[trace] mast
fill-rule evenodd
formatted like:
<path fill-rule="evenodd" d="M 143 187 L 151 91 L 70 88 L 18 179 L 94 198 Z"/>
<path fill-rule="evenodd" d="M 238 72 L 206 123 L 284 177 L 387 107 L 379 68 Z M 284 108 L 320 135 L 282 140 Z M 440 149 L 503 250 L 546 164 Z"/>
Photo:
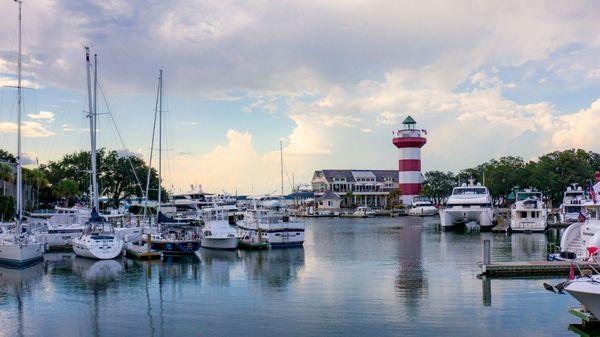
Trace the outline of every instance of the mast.
<path fill-rule="evenodd" d="M 284 195 L 284 188 L 283 169 L 283 158 L 282 145 L 282 141 L 280 141 L 280 160 L 281 178 L 281 195 L 282 199 Z"/>
<path fill-rule="evenodd" d="M 22 189 L 22 155 L 21 132 L 22 106 L 21 108 L 22 102 L 22 0 L 16 0 L 19 6 L 18 21 L 18 32 L 19 36 L 18 41 L 18 71 L 17 76 L 18 80 L 17 87 L 17 131 L 17 194 L 16 198 L 17 214 L 16 216 L 17 228 L 16 236 L 20 236 L 22 231 L 21 224 L 21 218 L 23 206 L 22 203 L 23 194 Z"/>
<path fill-rule="evenodd" d="M 88 117 L 90 120 L 89 129 L 90 127 L 90 139 L 91 153 L 90 157 L 91 173 L 91 183 L 92 185 L 90 189 L 90 207 L 94 208 L 98 211 L 97 187 L 96 166 L 96 148 L 95 135 L 96 103 L 97 81 L 96 77 L 97 73 L 94 69 L 94 92 L 92 92 L 92 82 L 91 73 L 92 65 L 90 59 L 89 47 L 85 46 L 86 60 L 87 85 L 88 97 Z M 97 57 L 95 60 L 97 66 Z"/>
<path fill-rule="evenodd" d="M 91 119 L 93 120 L 93 128 L 91 154 L 92 176 L 92 182 L 94 201 L 94 206 L 99 213 L 99 197 L 98 193 L 97 172 L 97 167 L 96 163 L 97 155 L 96 147 L 97 143 L 96 139 L 97 137 L 97 92 L 98 88 L 97 71 L 97 54 L 94 54 L 94 80 L 93 103 L 93 114 Z"/>
<path fill-rule="evenodd" d="M 162 104 L 163 98 L 162 100 L 163 86 L 163 71 L 161 68 L 159 71 L 159 109 L 158 107 L 159 115 L 159 138 L 158 169 L 158 174 L 159 178 L 158 185 L 158 204 L 157 213 L 161 211 L 161 206 L 162 188 L 161 190 L 162 182 Z"/>
<path fill-rule="evenodd" d="M 158 112 L 158 108 L 160 92 L 160 76 L 159 78 L 159 82 L 157 87 L 157 91 L 155 105 L 152 133 L 151 142 L 150 153 L 149 157 L 148 170 L 145 195 L 144 213 L 143 217 L 146 218 L 147 214 L 150 185 L 151 172 L 152 162 L 154 150 L 154 146 L 156 131 L 156 125 Z M 160 183 L 159 185 L 159 192 L 160 190 Z"/>

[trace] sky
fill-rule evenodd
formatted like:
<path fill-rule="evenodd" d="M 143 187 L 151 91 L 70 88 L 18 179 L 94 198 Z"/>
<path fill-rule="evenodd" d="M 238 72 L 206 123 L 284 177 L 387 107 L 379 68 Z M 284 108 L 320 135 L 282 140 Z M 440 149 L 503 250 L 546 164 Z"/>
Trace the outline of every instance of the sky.
<path fill-rule="evenodd" d="M 550 151 L 577 148 L 600 152 L 600 24 L 600 4 L 596 1 L 345 1 L 197 1 L 193 0 L 149 1 L 76 1 L 36 0 L 23 3 L 24 89 L 24 151 L 30 165 L 60 159 L 64 154 L 89 148 L 86 111 L 84 46 L 89 45 L 99 58 L 98 74 L 108 103 L 100 106 L 98 144 L 102 147 L 149 156 L 158 70 L 164 69 L 164 107 L 163 163 L 166 185 L 174 191 L 187 191 L 191 184 L 201 184 L 206 191 L 251 194 L 279 192 L 281 182 L 279 145 L 283 144 L 285 193 L 293 184 L 309 184 L 315 169 L 397 169 L 398 152 L 392 143 L 392 131 L 400 128 L 402 119 L 410 114 L 429 135 L 422 153 L 423 170 L 457 171 L 500 156 L 513 155 L 529 160 Z M 17 4 L 9 0 L 0 2 L 0 86 L 15 85 L 17 37 Z M 0 148 L 16 151 L 16 90 L 2 86 L 0 90 Z"/>

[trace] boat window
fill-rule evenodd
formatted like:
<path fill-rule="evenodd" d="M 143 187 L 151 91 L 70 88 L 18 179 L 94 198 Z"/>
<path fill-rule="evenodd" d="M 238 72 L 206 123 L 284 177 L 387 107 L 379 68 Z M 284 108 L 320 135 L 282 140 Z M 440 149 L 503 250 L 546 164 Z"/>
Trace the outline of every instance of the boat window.
<path fill-rule="evenodd" d="M 517 200 L 521 201 L 529 198 L 539 200 L 541 200 L 541 193 L 535 192 L 525 192 L 521 193 L 518 193 L 517 196 Z"/>
<path fill-rule="evenodd" d="M 486 194 L 486 190 L 485 188 L 477 187 L 463 187 L 461 188 L 456 188 L 453 190 L 453 194 L 456 195 L 462 195 L 481 194 Z"/>

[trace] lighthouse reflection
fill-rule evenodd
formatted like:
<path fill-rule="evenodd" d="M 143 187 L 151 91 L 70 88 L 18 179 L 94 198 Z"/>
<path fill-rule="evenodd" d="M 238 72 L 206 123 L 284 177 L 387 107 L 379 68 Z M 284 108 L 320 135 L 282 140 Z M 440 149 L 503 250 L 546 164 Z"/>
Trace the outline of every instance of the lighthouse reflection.
<path fill-rule="evenodd" d="M 419 299 L 423 296 L 427 288 L 427 284 L 426 273 L 423 267 L 422 254 L 422 235 L 423 227 L 422 219 L 416 218 L 408 224 L 403 226 L 399 233 L 397 253 L 397 258 L 398 262 L 397 269 L 397 275 L 395 281 L 395 287 L 397 295 L 405 300 L 408 307 L 418 307 Z"/>

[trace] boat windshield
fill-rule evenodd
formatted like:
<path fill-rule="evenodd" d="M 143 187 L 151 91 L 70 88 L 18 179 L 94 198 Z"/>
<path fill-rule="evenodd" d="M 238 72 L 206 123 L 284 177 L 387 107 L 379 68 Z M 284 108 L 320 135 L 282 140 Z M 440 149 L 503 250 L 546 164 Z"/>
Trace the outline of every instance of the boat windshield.
<path fill-rule="evenodd" d="M 486 189 L 482 187 L 462 187 L 460 188 L 455 188 L 453 191 L 453 195 L 467 195 L 482 194 L 486 194 Z"/>
<path fill-rule="evenodd" d="M 530 199 L 541 200 L 541 193 L 537 192 L 523 192 L 517 194 L 517 200 L 520 201 L 525 200 L 529 198 Z"/>

